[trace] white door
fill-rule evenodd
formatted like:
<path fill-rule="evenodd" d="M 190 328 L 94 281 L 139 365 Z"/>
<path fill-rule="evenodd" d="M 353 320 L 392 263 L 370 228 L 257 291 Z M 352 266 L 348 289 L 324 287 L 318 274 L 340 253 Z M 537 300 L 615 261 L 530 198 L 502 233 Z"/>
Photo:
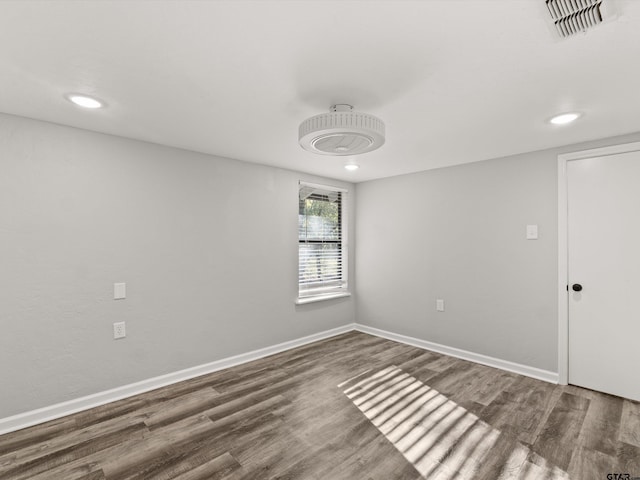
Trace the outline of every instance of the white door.
<path fill-rule="evenodd" d="M 568 229 L 569 331 L 569 383 L 640 401 L 640 151 L 626 153 L 571 161 L 567 161 Z"/>

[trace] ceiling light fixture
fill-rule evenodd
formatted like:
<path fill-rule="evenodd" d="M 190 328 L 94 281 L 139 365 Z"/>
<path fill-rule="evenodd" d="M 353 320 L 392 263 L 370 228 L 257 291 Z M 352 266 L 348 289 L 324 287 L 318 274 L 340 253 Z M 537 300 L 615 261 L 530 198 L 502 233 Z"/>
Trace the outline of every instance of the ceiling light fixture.
<path fill-rule="evenodd" d="M 344 166 L 345 169 L 349 171 L 355 171 L 359 169 L 359 165 L 358 164 L 350 163 Z"/>
<path fill-rule="evenodd" d="M 574 121 L 579 118 L 581 114 L 577 112 L 569 112 L 561 114 L 555 116 L 550 119 L 549 122 L 555 125 L 562 125 L 570 123 Z"/>
<path fill-rule="evenodd" d="M 356 155 L 372 151 L 382 146 L 385 141 L 385 124 L 375 116 L 363 113 L 354 112 L 352 105 L 342 104 L 336 104 L 331 107 L 330 112 L 314 116 L 302 122 L 299 127 L 299 142 L 302 148 L 316 154 L 337 156 Z"/>
<path fill-rule="evenodd" d="M 65 95 L 65 98 L 76 105 L 85 108 L 92 109 L 96 109 L 104 107 L 105 103 L 95 98 L 81 94 L 70 93 L 70 94 Z"/>

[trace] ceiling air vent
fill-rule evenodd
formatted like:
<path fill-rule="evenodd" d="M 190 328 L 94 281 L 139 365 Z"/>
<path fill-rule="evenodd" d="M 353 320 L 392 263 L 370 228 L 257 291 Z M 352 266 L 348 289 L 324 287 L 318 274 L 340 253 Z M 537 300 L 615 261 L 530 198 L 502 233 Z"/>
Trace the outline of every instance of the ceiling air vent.
<path fill-rule="evenodd" d="M 602 4 L 606 0 L 545 0 L 546 5 L 552 17 L 555 28 L 562 39 L 588 30 L 601 23 L 607 19 L 607 13 Z"/>

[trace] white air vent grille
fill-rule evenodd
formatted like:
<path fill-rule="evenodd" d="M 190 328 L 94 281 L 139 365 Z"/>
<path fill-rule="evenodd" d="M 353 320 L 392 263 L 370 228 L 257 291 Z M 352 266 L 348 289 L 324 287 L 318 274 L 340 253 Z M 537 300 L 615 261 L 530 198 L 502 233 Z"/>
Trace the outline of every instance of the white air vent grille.
<path fill-rule="evenodd" d="M 604 19 L 602 9 L 603 0 L 545 0 L 548 9 L 550 13 L 557 31 L 561 37 L 568 37 L 586 31 L 603 22 Z"/>

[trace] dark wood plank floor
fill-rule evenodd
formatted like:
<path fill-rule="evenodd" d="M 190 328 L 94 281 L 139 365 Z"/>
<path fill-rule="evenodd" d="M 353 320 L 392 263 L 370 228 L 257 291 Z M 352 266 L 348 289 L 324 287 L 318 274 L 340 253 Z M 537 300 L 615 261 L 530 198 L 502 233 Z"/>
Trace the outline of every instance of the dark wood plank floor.
<path fill-rule="evenodd" d="M 630 478 L 640 477 L 640 403 L 572 386 L 558 386 L 356 332 L 349 333 L 157 390 L 0 437 L 0 476 L 1 480 L 206 479 L 415 480 L 425 478 L 440 480 L 552 479 L 605 480 L 608 473 L 629 473 Z"/>

